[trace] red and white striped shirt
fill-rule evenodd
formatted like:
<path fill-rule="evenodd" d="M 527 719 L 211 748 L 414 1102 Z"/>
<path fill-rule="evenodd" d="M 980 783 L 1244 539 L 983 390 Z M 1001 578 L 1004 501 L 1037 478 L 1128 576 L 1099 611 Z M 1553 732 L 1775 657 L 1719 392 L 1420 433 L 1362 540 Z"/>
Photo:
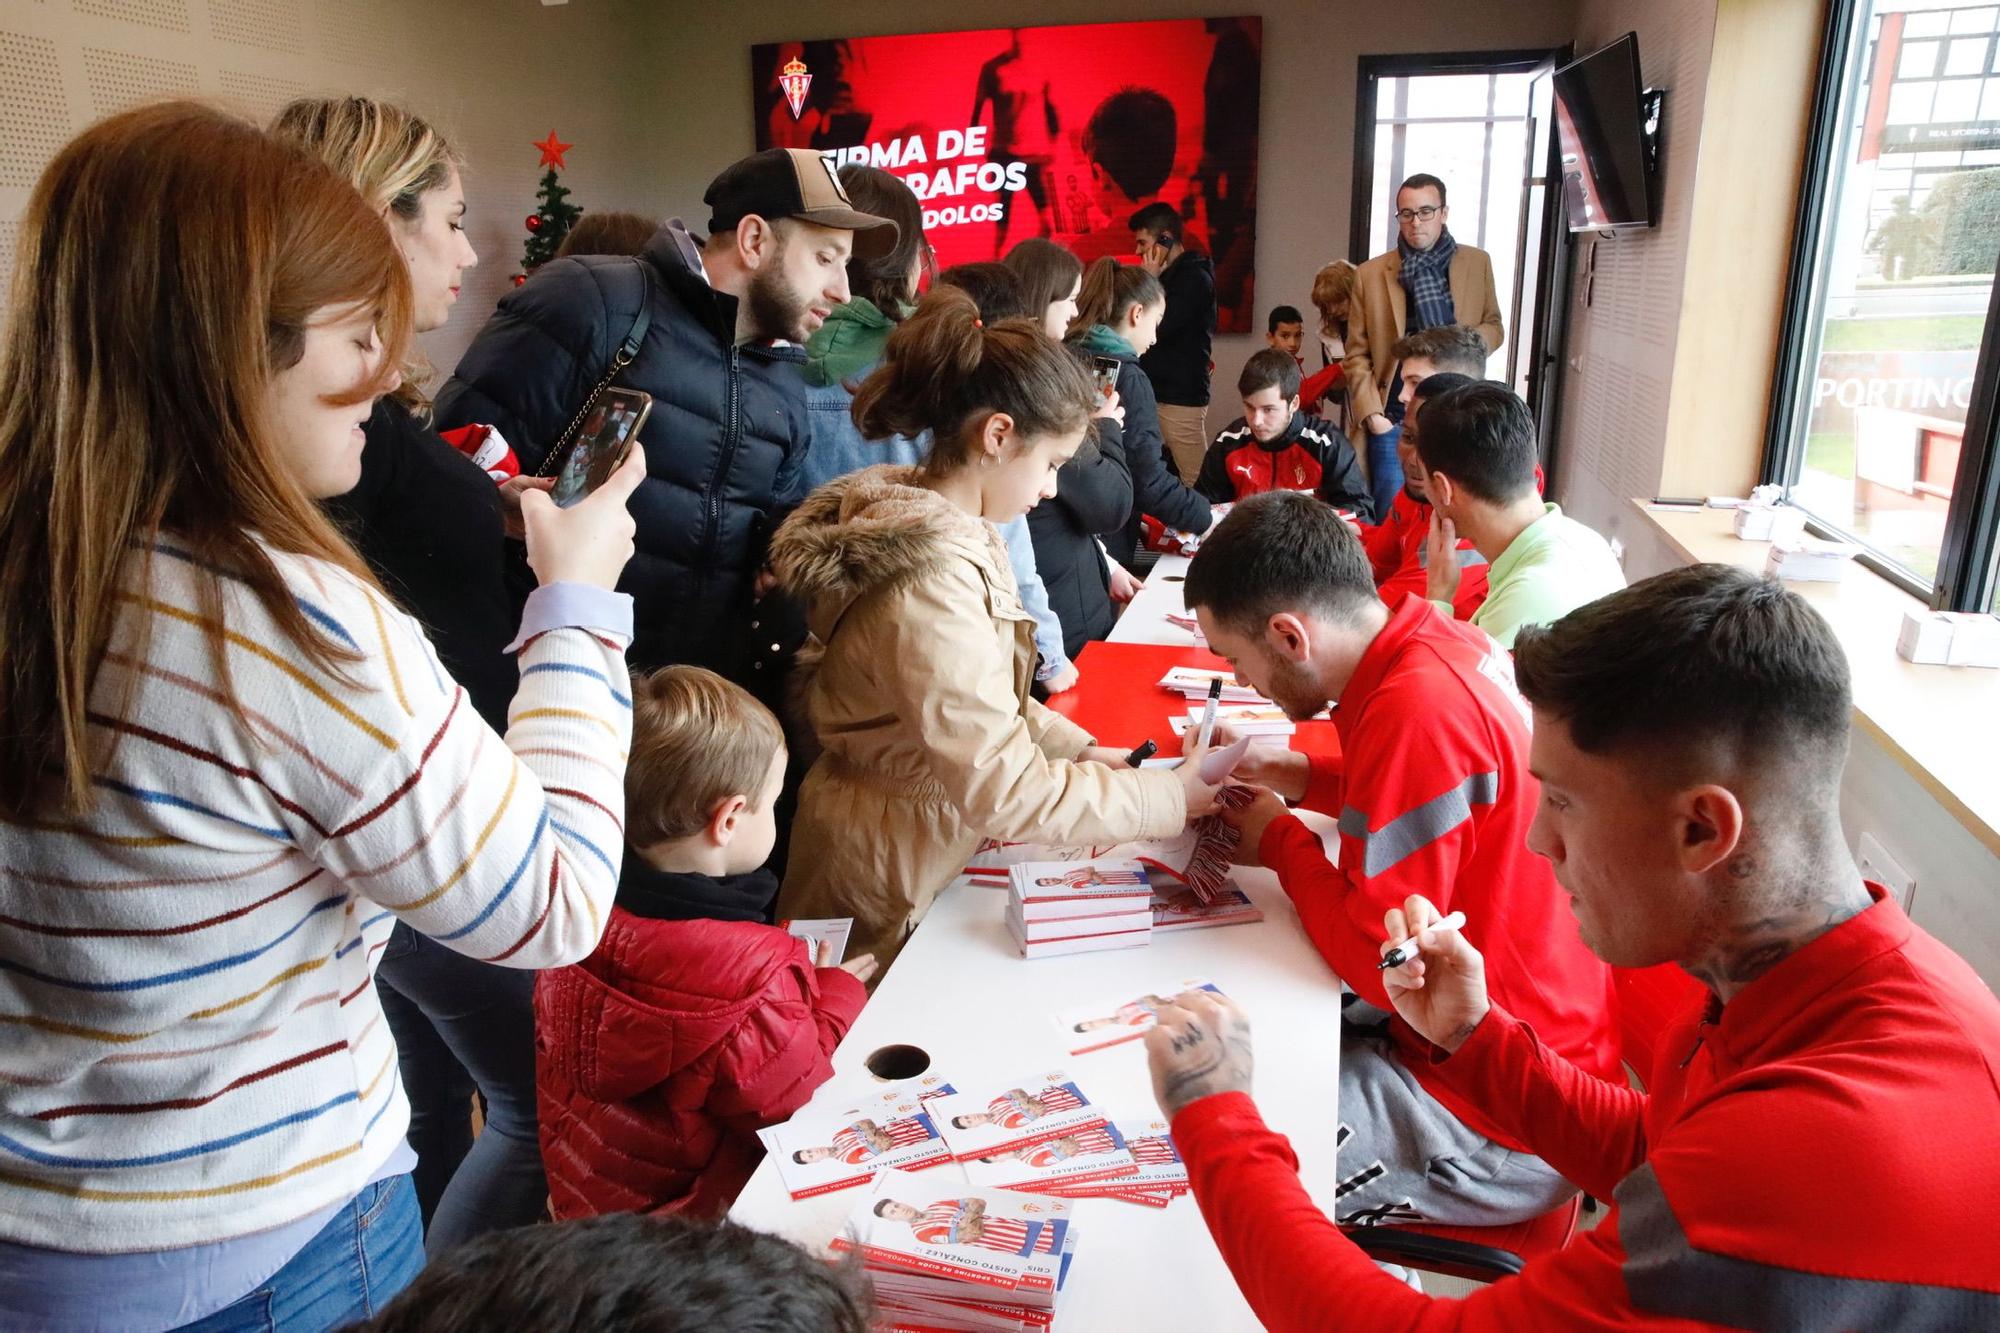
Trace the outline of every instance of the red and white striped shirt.
<path fill-rule="evenodd" d="M 1036 1096 L 1022 1101 L 1012 1091 L 990 1102 L 989 1111 L 996 1123 L 1008 1128 L 1018 1128 L 1046 1115 L 1082 1108 L 1085 1102 L 1071 1084 L 1049 1086 Z"/>
<path fill-rule="evenodd" d="M 972 1199 L 939 1200 L 924 1210 L 922 1217 L 911 1223 L 916 1240 L 928 1245 L 971 1245 L 1021 1257 L 1034 1253 L 1053 1253 L 1053 1234 L 1043 1222 L 991 1215 L 978 1215 L 979 1235 L 969 1238 L 962 1234 L 966 1222 L 965 1209 Z"/>

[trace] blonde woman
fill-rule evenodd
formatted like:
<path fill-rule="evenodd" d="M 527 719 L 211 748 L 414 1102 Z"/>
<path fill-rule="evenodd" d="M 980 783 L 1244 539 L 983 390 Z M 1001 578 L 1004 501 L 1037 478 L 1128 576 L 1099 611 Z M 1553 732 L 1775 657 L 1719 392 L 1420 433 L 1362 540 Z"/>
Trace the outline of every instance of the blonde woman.
<path fill-rule="evenodd" d="M 547 1192 L 539 1151 L 534 1079 L 533 972 L 482 964 L 399 923 L 378 966 L 383 1008 L 399 1050 L 400 1073 L 412 1108 L 409 1141 L 419 1160 L 413 1176 L 430 1251 L 436 1253 L 489 1230 L 532 1224 L 544 1211 Z M 518 673 L 505 648 L 519 619 L 504 579 L 504 508 L 529 481 L 498 488 L 484 470 L 433 432 L 416 378 L 425 371 L 413 356 L 400 389 L 380 400 L 365 424 L 359 483 L 326 505 L 384 586 L 426 626 L 442 662 L 490 727 L 504 732 Z M 272 132 L 319 158 L 353 186 L 386 226 L 410 275 L 414 331 L 434 331 L 448 321 L 465 272 L 479 262 L 466 234 L 462 159 L 442 133 L 405 109 L 363 97 L 302 99 L 283 109 Z M 485 1130 L 475 1141 L 470 1118 L 475 1088 L 484 1103 Z"/>
<path fill-rule="evenodd" d="M 1348 260 L 1336 260 L 1321 268 L 1315 276 L 1311 292 L 1311 300 L 1319 315 L 1319 338 L 1323 369 L 1305 379 L 1300 390 L 1301 403 L 1346 431 L 1345 391 L 1342 383 L 1347 324 L 1357 267 Z"/>
<path fill-rule="evenodd" d="M 442 669 L 420 626 L 385 594 L 317 502 L 353 489 L 374 401 L 398 385 L 416 303 L 408 264 L 370 206 L 323 164 L 246 123 L 197 104 L 166 102 L 101 121 L 57 153 L 30 197 L 0 355 L 0 940 L 0 1021 L 9 1035 L 0 1098 L 0 1310 L 8 1327 L 47 1329 L 331 1329 L 370 1315 L 422 1264 L 404 1094 L 371 974 L 397 920 L 476 957 L 534 969 L 583 958 L 599 938 L 616 886 L 629 708 L 621 693 L 631 600 L 611 591 L 633 549 L 629 498 L 643 462 L 567 511 L 535 492 L 523 497 L 528 560 L 541 582 L 523 617 L 516 720 L 504 739 L 487 727 Z"/>

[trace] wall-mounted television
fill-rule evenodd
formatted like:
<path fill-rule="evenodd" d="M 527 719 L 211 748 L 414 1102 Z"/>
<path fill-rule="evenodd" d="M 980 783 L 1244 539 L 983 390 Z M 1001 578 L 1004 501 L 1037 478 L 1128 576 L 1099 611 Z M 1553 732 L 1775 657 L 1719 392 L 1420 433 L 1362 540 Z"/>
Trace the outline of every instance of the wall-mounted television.
<path fill-rule="evenodd" d="M 1562 195 L 1571 232 L 1589 232 L 1653 226 L 1658 222 L 1657 153 L 1662 93 L 1641 89 L 1637 33 L 1630 33 L 1553 73 L 1554 110 L 1561 161 Z"/>
<path fill-rule="evenodd" d="M 1260 331 L 1253 288 L 1262 21 L 1252 16 L 827 38 L 762 44 L 750 50 L 757 145 L 817 148 L 837 165 L 863 164 L 889 171 L 908 183 L 921 201 L 923 227 L 940 265 L 994 260 L 1030 236 L 1054 239 L 1088 262 L 1100 256 L 1135 258 L 1129 218 L 1141 205 L 1166 201 L 1182 215 L 1186 245 L 1213 263 L 1220 332 Z"/>

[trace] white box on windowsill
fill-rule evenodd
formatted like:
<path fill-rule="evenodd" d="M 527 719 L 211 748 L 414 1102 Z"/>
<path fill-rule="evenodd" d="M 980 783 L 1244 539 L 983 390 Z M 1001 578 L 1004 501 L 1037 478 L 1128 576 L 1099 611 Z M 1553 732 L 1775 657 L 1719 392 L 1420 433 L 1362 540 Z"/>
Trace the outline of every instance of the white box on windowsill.
<path fill-rule="evenodd" d="M 1898 654 L 1913 663 L 2000 668 L 2000 618 L 1983 614 L 1910 610 L 1905 613 L 1897 644 Z"/>
<path fill-rule="evenodd" d="M 1859 548 L 1851 543 L 1827 541 L 1807 536 L 1796 536 L 1771 542 L 1763 573 L 1786 580 L 1837 582 L 1843 579 Z"/>
<path fill-rule="evenodd" d="M 1742 540 L 1773 541 L 1794 538 L 1802 534 L 1805 526 L 1804 511 L 1789 507 L 1747 503 L 1735 509 L 1733 520 L 1733 528 L 1736 536 Z"/>

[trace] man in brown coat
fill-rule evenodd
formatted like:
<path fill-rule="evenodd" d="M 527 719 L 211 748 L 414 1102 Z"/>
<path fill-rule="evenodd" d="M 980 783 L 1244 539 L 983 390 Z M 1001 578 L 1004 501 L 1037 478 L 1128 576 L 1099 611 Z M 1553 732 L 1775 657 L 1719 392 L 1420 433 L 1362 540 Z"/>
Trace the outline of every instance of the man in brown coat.
<path fill-rule="evenodd" d="M 1344 371 L 1349 395 L 1349 432 L 1366 465 L 1377 513 L 1386 513 L 1403 483 L 1396 449 L 1403 408 L 1394 389 L 1397 365 L 1390 349 L 1405 333 L 1453 323 L 1477 329 L 1490 354 L 1501 347 L 1505 336 L 1490 257 L 1485 251 L 1457 243 L 1448 230 L 1445 183 L 1432 175 L 1417 174 L 1404 181 L 1395 195 L 1399 233 L 1396 247 L 1365 262 L 1356 273 L 1351 299 Z"/>

